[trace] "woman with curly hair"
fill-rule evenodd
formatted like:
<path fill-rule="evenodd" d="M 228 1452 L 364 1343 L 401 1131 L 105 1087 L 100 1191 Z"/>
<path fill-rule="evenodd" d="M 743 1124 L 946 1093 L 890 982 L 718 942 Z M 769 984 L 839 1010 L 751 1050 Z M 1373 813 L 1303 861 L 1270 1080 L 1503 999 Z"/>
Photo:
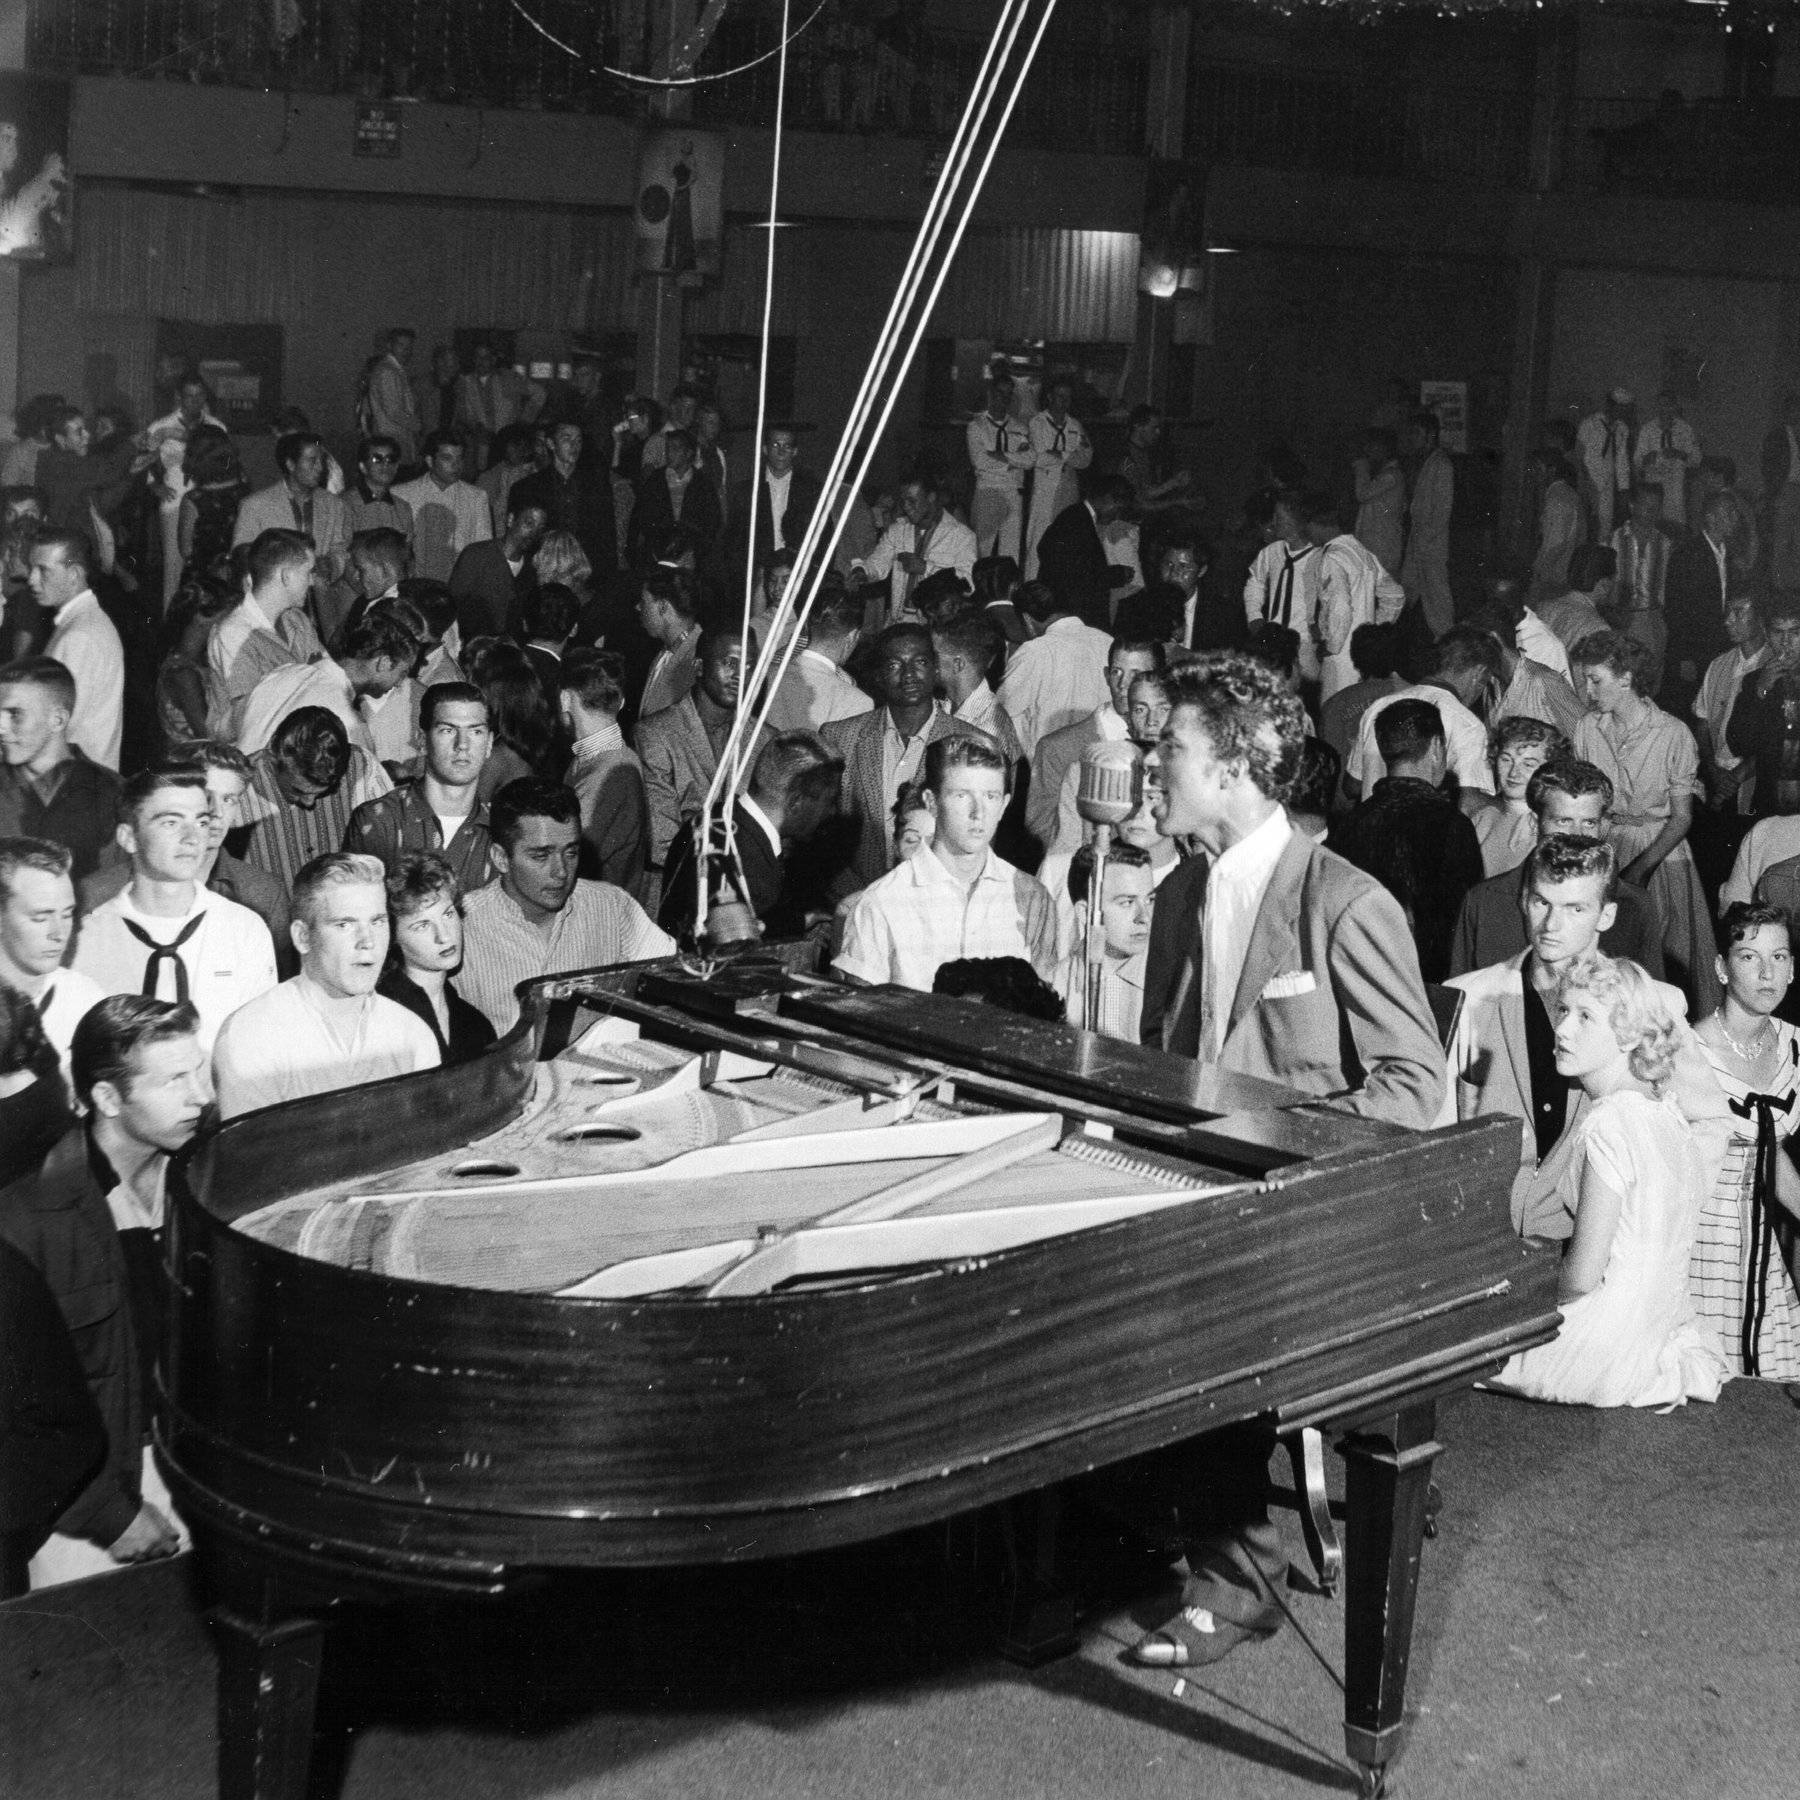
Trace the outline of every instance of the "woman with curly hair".
<path fill-rule="evenodd" d="M 1686 1120 L 1667 1092 L 1685 1030 L 1650 977 L 1636 963 L 1591 952 L 1569 966 L 1556 992 L 1555 1067 L 1584 1090 L 1590 1103 L 1571 1129 L 1576 1139 L 1570 1168 L 1577 1195 L 1574 1228 L 1564 1256 L 1558 1298 L 1564 1322 L 1557 1340 L 1511 1358 L 1493 1384 L 1537 1399 L 1598 1406 L 1673 1406 L 1690 1399 L 1715 1400 L 1727 1373 L 1715 1339 L 1695 1318 L 1687 1277 L 1698 1217 L 1709 1184 L 1704 1157 Z"/>
<path fill-rule="evenodd" d="M 1687 726 L 1664 711 L 1644 691 L 1649 653 L 1637 639 L 1616 631 L 1583 638 L 1572 657 L 1577 686 L 1591 710 L 1578 721 L 1573 735 L 1574 756 L 1601 768 L 1613 783 L 1615 799 L 1610 836 L 1620 859 L 1619 877 L 1650 892 L 1662 924 L 1669 976 L 1687 993 L 1696 1018 L 1714 1010 L 1720 999 L 1712 918 L 1687 840 L 1693 821 L 1695 797 L 1701 790 L 1697 741 Z"/>
<path fill-rule="evenodd" d="M 1532 775 L 1544 764 L 1568 755 L 1568 740 L 1552 725 L 1533 717 L 1513 716 L 1501 719 L 1492 727 L 1489 758 L 1495 778 L 1495 796 L 1470 815 L 1481 849 L 1485 876 L 1491 878 L 1521 865 L 1537 841 L 1538 821 L 1525 796 Z"/>

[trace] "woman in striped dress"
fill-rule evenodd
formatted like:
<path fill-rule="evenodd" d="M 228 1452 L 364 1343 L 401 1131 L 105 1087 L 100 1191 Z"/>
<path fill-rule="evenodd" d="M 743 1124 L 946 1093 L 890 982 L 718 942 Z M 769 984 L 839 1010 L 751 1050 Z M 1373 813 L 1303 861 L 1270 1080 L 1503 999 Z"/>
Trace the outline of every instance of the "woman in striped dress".
<path fill-rule="evenodd" d="M 1699 1218 L 1690 1267 L 1690 1290 L 1700 1323 L 1715 1334 L 1731 1372 L 1790 1382 L 1800 1380 L 1800 1300 L 1783 1250 L 1791 1251 L 1795 1217 L 1800 1214 L 1800 1176 L 1779 1145 L 1800 1127 L 1800 1030 L 1771 1016 L 1791 986 L 1794 965 L 1788 914 L 1768 905 L 1737 903 L 1728 908 L 1720 925 L 1726 952 L 1717 962 L 1725 993 L 1719 1009 L 1696 1025 L 1695 1033 L 1728 1098 L 1732 1129 L 1723 1168 Z"/>

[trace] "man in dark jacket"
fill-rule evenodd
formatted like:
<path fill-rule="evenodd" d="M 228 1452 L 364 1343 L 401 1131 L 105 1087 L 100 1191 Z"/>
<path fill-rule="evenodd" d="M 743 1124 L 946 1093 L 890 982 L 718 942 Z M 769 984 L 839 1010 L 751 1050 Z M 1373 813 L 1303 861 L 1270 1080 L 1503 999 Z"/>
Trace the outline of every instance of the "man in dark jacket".
<path fill-rule="evenodd" d="M 1388 772 L 1350 814 L 1332 829 L 1327 846 L 1381 882 L 1405 908 L 1412 929 L 1424 980 L 1441 982 L 1448 976 L 1451 939 L 1464 897 L 1483 877 L 1482 855 L 1472 823 L 1442 791 L 1448 757 L 1441 713 L 1426 699 L 1400 699 L 1383 710 L 1375 722 L 1377 746 Z"/>
<path fill-rule="evenodd" d="M 582 461 L 583 433 L 578 424 L 557 425 L 552 438 L 553 460 L 546 467 L 520 479 L 510 492 L 510 517 L 529 504 L 544 508 L 550 530 L 568 531 L 576 537 L 589 560 L 597 586 L 604 586 L 617 569 L 617 538 L 610 473 L 606 468 Z"/>
<path fill-rule="evenodd" d="M 1085 622 L 1098 629 L 1111 629 L 1112 590 L 1130 584 L 1132 571 L 1107 561 L 1101 533 L 1118 519 L 1132 499 L 1131 487 L 1122 477 L 1112 476 L 1094 482 L 1083 502 L 1065 509 L 1049 526 L 1038 544 L 1038 578 L 1055 592 L 1059 611 L 1078 613 Z"/>

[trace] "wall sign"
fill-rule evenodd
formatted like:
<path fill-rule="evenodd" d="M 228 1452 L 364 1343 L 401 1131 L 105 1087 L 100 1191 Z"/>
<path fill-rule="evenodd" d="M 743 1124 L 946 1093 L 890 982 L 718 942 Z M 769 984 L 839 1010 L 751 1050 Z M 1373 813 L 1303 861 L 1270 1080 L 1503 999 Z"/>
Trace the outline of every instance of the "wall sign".
<path fill-rule="evenodd" d="M 397 104 L 370 102 L 357 102 L 355 112 L 353 148 L 355 156 L 392 159 L 401 156 L 403 111 Z"/>
<path fill-rule="evenodd" d="M 1423 409 L 1435 413 L 1440 421 L 1440 444 L 1443 449 L 1453 455 L 1465 455 L 1468 451 L 1468 383 L 1460 381 L 1423 381 L 1420 385 L 1420 404 Z"/>

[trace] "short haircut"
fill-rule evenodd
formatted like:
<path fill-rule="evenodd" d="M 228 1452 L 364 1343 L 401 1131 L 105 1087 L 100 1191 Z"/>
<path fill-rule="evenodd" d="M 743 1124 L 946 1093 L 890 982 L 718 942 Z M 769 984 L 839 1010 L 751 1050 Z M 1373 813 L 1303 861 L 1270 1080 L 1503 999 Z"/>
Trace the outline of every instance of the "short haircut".
<path fill-rule="evenodd" d="M 323 454 L 324 448 L 323 439 L 311 431 L 294 431 L 286 433 L 278 438 L 275 445 L 275 454 L 278 467 L 285 472 L 290 471 L 308 448 L 317 446 Z"/>
<path fill-rule="evenodd" d="M 866 609 L 861 597 L 843 588 L 827 588 L 820 593 L 809 614 L 807 628 L 811 637 L 836 641 L 863 627 Z"/>
<path fill-rule="evenodd" d="M 1299 770 L 1286 803 L 1290 812 L 1311 817 L 1329 816 L 1342 776 L 1343 759 L 1333 747 L 1319 737 L 1307 737 L 1303 748 Z"/>
<path fill-rule="evenodd" d="M 1041 580 L 1032 580 L 1021 584 L 1013 591 L 1012 600 L 1017 610 L 1035 623 L 1044 623 L 1059 609 L 1056 594 L 1049 584 Z"/>
<path fill-rule="evenodd" d="M 878 633 L 873 646 L 873 658 L 878 662 L 900 643 L 912 641 L 920 642 L 935 655 L 930 630 L 922 623 L 903 621 L 889 624 Z"/>
<path fill-rule="evenodd" d="M 1602 581 L 1616 576 L 1617 560 L 1615 553 L 1609 545 L 1585 543 L 1576 547 L 1570 557 L 1568 569 L 1569 590 L 1582 593 L 1591 593 Z"/>
<path fill-rule="evenodd" d="M 1251 656 L 1233 651 L 1208 654 L 1170 676 L 1171 707 L 1191 710 L 1206 735 L 1215 758 L 1226 764 L 1240 764 L 1256 789 L 1267 798 L 1285 802 L 1299 771 L 1301 753 L 1308 731 L 1304 707 L 1273 669 Z"/>
<path fill-rule="evenodd" d="M 1255 626 L 1246 654 L 1290 682 L 1297 673 L 1301 643 L 1299 631 L 1273 621 L 1266 620 Z"/>
<path fill-rule="evenodd" d="M 1718 937 L 1725 955 L 1736 944 L 1749 938 L 1764 927 L 1779 927 L 1787 934 L 1791 947 L 1793 940 L 1793 923 L 1789 912 L 1783 907 L 1762 901 L 1740 902 L 1733 903 L 1726 908 L 1719 921 Z"/>
<path fill-rule="evenodd" d="M 1190 554 L 1203 569 L 1210 564 L 1216 553 L 1213 545 L 1194 528 L 1185 526 L 1169 530 L 1161 538 L 1159 559 L 1175 552 Z"/>
<path fill-rule="evenodd" d="M 1163 417 L 1162 408 L 1146 403 L 1139 403 L 1131 408 L 1126 421 L 1127 432 L 1135 430 L 1145 424 Z"/>
<path fill-rule="evenodd" d="M 1349 650 L 1353 666 L 1364 680 L 1386 679 L 1396 673 L 1399 665 L 1400 649 L 1399 633 L 1393 625 L 1370 622 L 1356 627 L 1351 634 Z"/>
<path fill-rule="evenodd" d="M 1527 786 L 1526 795 L 1528 808 L 1541 817 L 1548 794 L 1556 792 L 1578 799 L 1597 794 L 1601 797 L 1603 815 L 1612 809 L 1615 788 L 1609 776 L 1595 764 L 1573 757 L 1563 757 L 1547 762 L 1534 772 Z"/>
<path fill-rule="evenodd" d="M 248 574 L 253 589 L 261 589 L 288 567 L 297 566 L 312 559 L 314 555 L 313 545 L 306 536 L 296 531 L 283 528 L 271 528 L 260 533 L 250 544 L 248 552 Z"/>
<path fill-rule="evenodd" d="M 1108 667 L 1125 655 L 1138 655 L 1150 657 L 1152 666 L 1151 672 L 1160 676 L 1167 673 L 1169 665 L 1166 643 L 1162 640 L 1121 636 L 1115 636 L 1109 647 L 1107 661 Z"/>
<path fill-rule="evenodd" d="M 479 687 L 468 681 L 434 683 L 425 688 L 420 704 L 419 717 L 421 732 L 427 734 L 435 727 L 439 711 L 446 706 L 454 704 L 480 705 L 491 726 L 491 713 L 486 696 Z"/>
<path fill-rule="evenodd" d="M 1002 634 L 981 609 L 950 616 L 933 626 L 933 637 L 984 675 L 991 669 L 1003 643 Z"/>
<path fill-rule="evenodd" d="M 617 656 L 602 650 L 583 648 L 573 651 L 562 660 L 558 678 L 558 691 L 574 694 L 584 707 L 616 717 L 623 707 L 625 697 L 621 665 Z"/>
<path fill-rule="evenodd" d="M 914 586 L 911 597 L 911 605 L 935 627 L 940 621 L 966 609 L 974 608 L 973 591 L 953 569 L 942 569 L 927 575 Z"/>
<path fill-rule="evenodd" d="M 32 870 L 56 876 L 72 876 L 72 853 L 67 846 L 44 839 L 30 836 L 0 837 L 0 906 L 11 899 L 15 880 L 21 871 Z"/>
<path fill-rule="evenodd" d="M 1575 993 L 1589 993 L 1604 1005 L 1615 1040 L 1626 1052 L 1631 1073 L 1660 1096 L 1672 1076 L 1677 1052 L 1685 1033 L 1685 1023 L 1671 1015 L 1657 984 L 1639 965 L 1629 959 L 1611 957 L 1595 951 L 1574 960 L 1565 971 L 1556 991 L 1559 1003 L 1566 1003 Z"/>
<path fill-rule="evenodd" d="M 49 527 L 36 531 L 33 538 L 33 549 L 53 548 L 59 551 L 65 564 L 79 567 L 85 577 L 90 575 L 94 566 L 94 554 L 91 540 L 86 532 L 76 528 Z"/>
<path fill-rule="evenodd" d="M 1800 590 L 1778 588 L 1771 591 L 1765 603 L 1763 615 L 1766 623 L 1772 623 L 1778 620 L 1792 621 L 1800 618 Z"/>
<path fill-rule="evenodd" d="M 1557 727 L 1534 717 L 1519 715 L 1508 715 L 1495 722 L 1490 731 L 1490 762 L 1497 767 L 1499 757 L 1507 751 L 1525 748 L 1543 748 L 1546 762 L 1566 757 L 1570 750 L 1569 741 Z"/>
<path fill-rule="evenodd" d="M 65 433 L 72 424 L 85 419 L 85 415 L 80 407 L 71 405 L 66 402 L 48 411 L 46 422 L 46 430 L 51 437 L 59 437 Z"/>
<path fill-rule="evenodd" d="M 1086 902 L 1092 890 L 1093 874 L 1097 857 L 1093 845 L 1083 844 L 1074 853 L 1067 873 L 1066 882 L 1069 899 L 1076 906 Z M 1117 842 L 1108 852 L 1108 867 L 1149 868 L 1151 864 L 1149 851 L 1134 845 Z"/>
<path fill-rule="evenodd" d="M 440 643 L 456 622 L 457 608 L 447 583 L 425 577 L 408 576 L 399 583 L 397 597 L 415 612 L 426 628 L 426 642 Z"/>
<path fill-rule="evenodd" d="M 681 617 L 691 623 L 698 616 L 701 602 L 700 585 L 692 571 L 658 565 L 647 570 L 641 581 L 641 591 L 651 599 L 668 605 Z"/>
<path fill-rule="evenodd" d="M 458 899 L 459 891 L 455 873 L 441 854 L 427 851 L 409 851 L 402 854 L 397 864 L 384 878 L 390 913 L 397 919 L 419 912 L 443 898 Z"/>
<path fill-rule="evenodd" d="M 527 818 L 542 817 L 561 823 L 579 826 L 581 821 L 580 802 L 574 791 L 560 782 L 536 775 L 520 778 L 505 785 L 494 795 L 489 808 L 490 839 L 510 855 L 518 841 L 522 822 Z"/>
<path fill-rule="evenodd" d="M 410 547 L 406 536 L 395 528 L 386 526 L 375 526 L 360 530 L 353 534 L 348 547 L 351 552 L 362 552 L 377 559 L 397 571 L 405 569 L 410 553 Z"/>
<path fill-rule="evenodd" d="M 839 792 L 845 763 L 816 733 L 802 731 L 779 735 L 765 744 L 755 759 L 749 782 L 750 792 L 778 798 L 785 804 L 798 800 L 820 800 Z"/>
<path fill-rule="evenodd" d="M 400 453 L 400 446 L 397 440 L 385 434 L 377 434 L 362 439 L 358 445 L 357 458 L 359 464 L 370 459 L 371 455 L 378 451 L 388 451 L 398 460 Z"/>
<path fill-rule="evenodd" d="M 1451 629 L 1438 642 L 1431 657 L 1431 670 L 1434 675 L 1453 677 L 1478 671 L 1499 682 L 1504 670 L 1503 653 L 1500 645 L 1490 633 L 1470 626 L 1459 626 Z"/>
<path fill-rule="evenodd" d="M 574 629 L 580 612 L 581 603 L 571 588 L 559 582 L 545 582 L 526 596 L 522 611 L 524 628 L 528 638 L 564 641 Z"/>
<path fill-rule="evenodd" d="M 932 993 L 955 997 L 971 997 L 1001 1011 L 1044 1021 L 1062 1022 L 1065 1017 L 1064 1002 L 1055 989 L 1046 984 L 1027 961 L 1020 957 L 962 958 L 941 964 L 933 979 Z"/>
<path fill-rule="evenodd" d="M 202 739 L 184 746 L 179 761 L 204 771 L 217 770 L 233 773 L 248 782 L 251 775 L 249 759 L 235 744 L 215 739 Z"/>
<path fill-rule="evenodd" d="M 1605 668 L 1617 677 L 1630 676 L 1635 693 L 1643 691 L 1645 677 L 1656 661 L 1654 651 L 1634 637 L 1618 630 L 1590 633 L 1575 646 L 1570 659 L 1577 668 Z"/>
<path fill-rule="evenodd" d="M 377 856 L 339 850 L 317 856 L 304 865 L 295 876 L 291 892 L 291 910 L 294 917 L 310 924 L 314 917 L 314 911 L 328 889 L 339 886 L 370 885 L 386 892 L 386 868 Z"/>
<path fill-rule="evenodd" d="M 989 770 L 999 773 L 1004 787 L 1008 786 L 1010 771 L 1006 756 L 984 736 L 969 734 L 941 737 L 927 745 L 921 777 L 922 786 L 934 794 L 940 794 L 950 771 L 959 768 Z"/>
<path fill-rule="evenodd" d="M 418 639 L 389 609 L 370 609 L 352 626 L 343 641 L 340 660 L 376 661 L 383 660 L 410 666 L 421 648 Z"/>
<path fill-rule="evenodd" d="M 750 637 L 747 641 L 741 619 L 725 619 L 712 622 L 705 626 L 696 642 L 695 653 L 697 664 L 709 663 L 720 655 L 723 645 L 736 644 L 742 653 L 754 649 L 754 626 Z"/>
<path fill-rule="evenodd" d="M 1406 698 L 1392 702 L 1378 713 L 1374 722 L 1374 734 L 1378 753 L 1391 770 L 1395 763 L 1416 761 L 1428 753 L 1432 745 L 1445 743 L 1445 734 L 1442 713 L 1436 705 L 1424 699 Z"/>
<path fill-rule="evenodd" d="M 65 664 L 51 657 L 39 655 L 20 659 L 0 667 L 0 688 L 19 685 L 33 686 L 43 692 L 66 713 L 72 714 L 76 705 L 77 689 L 75 677 Z"/>
<path fill-rule="evenodd" d="M 976 598 L 984 605 L 1005 601 L 1011 597 L 1021 578 L 1019 564 L 1011 556 L 991 556 L 977 560 L 972 569 L 973 586 Z"/>
<path fill-rule="evenodd" d="M 333 791 L 344 778 L 352 759 L 347 731 L 342 721 L 326 707 L 309 706 L 296 709 L 280 722 L 273 733 L 267 750 L 272 760 L 283 763 L 311 783 Z"/>
<path fill-rule="evenodd" d="M 438 429 L 427 435 L 421 448 L 421 456 L 428 462 L 444 449 L 453 447 L 460 451 L 465 449 L 463 437 L 458 431 L 447 429 Z"/>
<path fill-rule="evenodd" d="M 81 1104 L 90 1107 L 95 1086 L 104 1080 L 127 1094 L 133 1074 L 132 1061 L 140 1049 L 199 1033 L 200 1018 L 191 1001 L 172 1003 L 141 995 L 114 994 L 94 1004 L 76 1026 L 70 1046 L 70 1081 Z"/>
<path fill-rule="evenodd" d="M 1528 891 L 1535 884 L 1554 884 L 1582 878 L 1600 879 L 1603 903 L 1614 900 L 1617 890 L 1617 856 L 1611 844 L 1603 839 L 1561 836 L 1553 836 L 1539 841 L 1525 859 L 1522 892 Z"/>
<path fill-rule="evenodd" d="M 917 780 L 901 784 L 894 803 L 890 810 L 892 830 L 897 833 L 908 816 L 931 812 L 923 784 Z"/>
<path fill-rule="evenodd" d="M 117 817 L 121 823 L 134 825 L 141 810 L 155 794 L 166 789 L 180 789 L 205 794 L 205 771 L 190 762 L 154 766 L 137 771 L 122 784 L 117 801 Z"/>

